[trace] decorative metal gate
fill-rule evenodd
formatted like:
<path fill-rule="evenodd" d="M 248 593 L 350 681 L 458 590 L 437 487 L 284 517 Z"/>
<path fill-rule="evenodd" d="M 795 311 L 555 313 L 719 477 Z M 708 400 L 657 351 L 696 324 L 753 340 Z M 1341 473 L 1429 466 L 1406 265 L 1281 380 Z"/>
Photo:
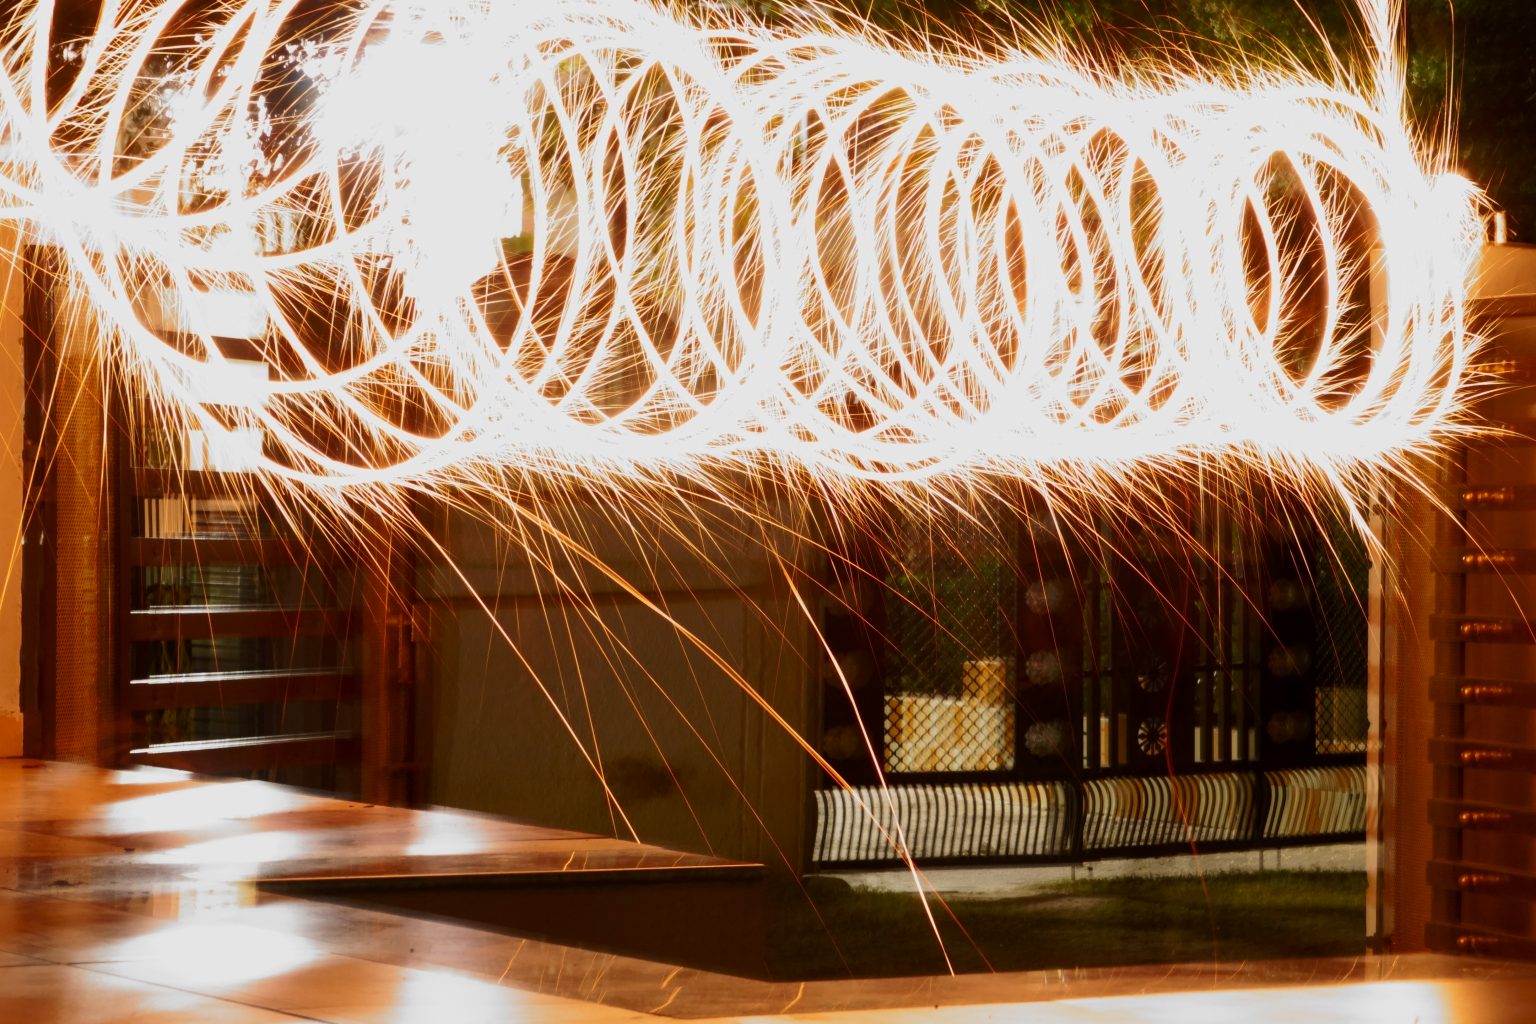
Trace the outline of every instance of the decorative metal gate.
<path fill-rule="evenodd" d="M 852 787 L 820 789 L 812 863 L 823 866 L 897 860 L 903 849 L 930 860 L 1069 860 L 1130 853 L 1349 839 L 1364 834 L 1366 552 L 1347 527 L 1323 525 L 1274 499 L 1236 518 L 1209 496 L 1163 515 L 1159 524 L 1101 522 L 1082 540 L 1046 513 L 1018 514 L 999 504 L 946 518 L 900 517 L 884 538 L 850 554 L 840 595 L 825 624 L 838 664 L 825 700 L 823 751 Z M 879 723 L 879 778 L 865 750 L 846 739 L 854 714 Z"/>

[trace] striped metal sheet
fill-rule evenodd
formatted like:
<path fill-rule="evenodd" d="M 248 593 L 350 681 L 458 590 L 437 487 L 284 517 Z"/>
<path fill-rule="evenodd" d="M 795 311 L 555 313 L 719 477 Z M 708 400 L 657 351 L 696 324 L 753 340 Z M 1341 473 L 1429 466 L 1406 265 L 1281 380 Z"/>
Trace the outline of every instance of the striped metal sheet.
<path fill-rule="evenodd" d="M 899 861 L 903 846 L 917 859 L 960 858 L 1058 858 L 1069 854 L 1073 840 L 1073 808 L 1076 798 L 1070 784 L 1013 782 L 980 784 L 867 786 L 816 792 L 817 822 L 812 861 L 817 864 Z"/>
<path fill-rule="evenodd" d="M 1129 849 L 1189 842 L 1236 841 L 1252 838 L 1256 776 L 1247 772 L 1225 772 L 1178 777 L 1113 777 L 1087 781 L 1084 832 L 1084 850 Z"/>
<path fill-rule="evenodd" d="M 1263 835 L 1267 838 L 1287 838 L 1362 833 L 1366 825 L 1365 766 L 1332 766 L 1265 772 L 1270 797 Z"/>
<path fill-rule="evenodd" d="M 1193 843 L 1248 847 L 1310 839 L 1333 840 L 1362 835 L 1365 822 L 1365 767 L 1331 766 L 1268 771 L 1211 772 L 1181 776 L 1114 776 L 1071 782 L 939 783 L 857 787 L 847 790 L 821 790 L 816 793 L 817 820 L 812 859 L 816 866 L 897 862 L 903 849 L 919 860 L 1056 860 L 1121 856 Z"/>

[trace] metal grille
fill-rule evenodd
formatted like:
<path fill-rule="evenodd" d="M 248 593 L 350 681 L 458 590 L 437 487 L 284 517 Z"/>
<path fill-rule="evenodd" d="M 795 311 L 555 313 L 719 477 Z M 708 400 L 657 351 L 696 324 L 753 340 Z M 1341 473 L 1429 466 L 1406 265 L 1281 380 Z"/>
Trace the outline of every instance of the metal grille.
<path fill-rule="evenodd" d="M 1171 571 L 1155 537 L 1145 540 L 1142 554 L 1079 558 L 1067 571 L 1022 564 L 1017 547 L 1017 521 L 1005 517 L 938 526 L 917 518 L 901 524 L 887 574 L 883 718 L 884 770 L 900 774 L 1018 771 L 1024 777 L 1059 777 L 1061 765 L 1075 772 L 1131 770 L 1146 775 L 1168 762 L 1190 767 L 1226 763 L 1304 764 L 1316 756 L 1360 754 L 1366 741 L 1366 630 L 1364 598 L 1369 562 L 1364 545 L 1344 523 L 1297 542 L 1255 541 L 1224 515 L 1200 515 L 1195 536 L 1221 560 Z"/>
<path fill-rule="evenodd" d="M 1286 842 L 1353 839 L 1363 831 L 1366 652 L 1367 551 L 1343 522 L 1303 535 L 1243 526 L 1214 504 L 1189 508 L 1191 534 L 1211 559 L 1177 558 L 1178 541 L 1130 523 L 1106 550 L 1085 550 L 1044 523 L 1003 510 L 992 520 L 909 520 L 898 526 L 883 552 L 885 591 L 874 648 L 883 649 L 883 767 L 894 783 L 887 799 L 876 789 L 819 792 L 816 861 L 827 864 L 894 859 L 904 844 L 915 855 L 961 860 L 1087 858 L 1202 845 L 1235 848 Z M 1261 522 L 1298 523 L 1282 507 Z"/>
<path fill-rule="evenodd" d="M 1011 622 L 1014 612 L 1015 586 L 1013 529 L 992 521 L 972 520 L 947 528 L 941 540 L 924 521 L 912 519 L 901 524 L 892 567 L 887 577 L 889 636 L 884 707 L 884 768 L 894 773 L 1007 771 L 1015 765 L 1015 645 Z"/>
<path fill-rule="evenodd" d="M 1363 542 L 1349 531 L 1335 528 L 1328 537 L 1334 557 L 1320 560 L 1315 569 L 1315 591 L 1317 606 L 1319 662 L 1315 677 L 1315 751 L 1320 754 L 1364 752 L 1367 738 L 1367 623 L 1364 608 L 1368 586 L 1369 558 Z"/>

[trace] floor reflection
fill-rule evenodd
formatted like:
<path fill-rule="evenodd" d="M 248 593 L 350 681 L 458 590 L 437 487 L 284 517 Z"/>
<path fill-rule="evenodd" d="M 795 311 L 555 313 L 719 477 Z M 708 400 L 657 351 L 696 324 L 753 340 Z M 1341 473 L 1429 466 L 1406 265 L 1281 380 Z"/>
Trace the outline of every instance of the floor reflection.
<path fill-rule="evenodd" d="M 283 975 L 301 968 L 315 958 L 319 951 L 315 943 L 300 935 L 235 923 L 170 925 L 145 935 L 125 940 L 102 952 L 103 961 L 162 961 L 176 964 L 179 970 L 198 985 L 219 988 Z"/>
<path fill-rule="evenodd" d="M 707 1021 L 841 1021 L 880 1024 L 1001 1022 L 1318 1022 L 1367 1021 L 1391 1024 L 1527 1024 L 1536 1001 L 1536 967 L 1442 956 L 1376 957 L 1039 971 L 957 977 L 766 982 L 567 946 L 435 919 L 263 893 L 247 880 L 263 872 L 330 871 L 359 877 L 475 870 L 643 870 L 646 864 L 710 866 L 706 858 L 466 815 L 416 813 L 323 799 L 254 783 L 207 783 L 156 772 L 161 791 L 125 791 L 118 772 L 0 760 L 0 1022 L 84 1024 L 115 1020 L 265 1024 L 276 1021 L 548 1021 L 566 1024 L 635 1024 L 667 1018 Z"/>

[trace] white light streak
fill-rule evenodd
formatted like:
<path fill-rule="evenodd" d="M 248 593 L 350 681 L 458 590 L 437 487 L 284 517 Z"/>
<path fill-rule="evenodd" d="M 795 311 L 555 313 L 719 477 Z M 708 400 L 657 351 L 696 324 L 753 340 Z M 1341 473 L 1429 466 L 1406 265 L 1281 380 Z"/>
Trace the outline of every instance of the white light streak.
<path fill-rule="evenodd" d="M 238 0 L 209 16 L 174 0 L 107 0 L 96 34 L 79 46 L 67 95 L 47 100 L 52 2 L 24 3 L 5 34 L 0 116 L 15 159 L 0 179 L 0 215 L 27 221 L 66 253 L 70 275 L 145 388 L 199 430 L 261 430 L 267 472 L 313 486 L 482 482 L 508 470 L 566 476 L 725 470 L 804 471 L 834 481 L 1014 477 L 1041 483 L 1153 465 L 1224 464 L 1332 476 L 1430 446 L 1457 422 L 1472 344 L 1461 316 L 1475 236 L 1475 189 L 1433 166 L 1405 122 L 1389 0 L 1365 0 L 1374 63 L 1330 82 L 1294 70 L 1130 71 L 1114 80 L 1052 50 L 987 59 L 897 50 L 871 36 L 685 21 L 635 0 L 415 3 L 370 0 L 306 27 L 297 0 Z M 252 333 L 271 375 L 244 377 L 242 401 L 227 404 L 228 349 L 184 315 L 173 332 L 156 311 L 207 308 L 206 291 L 266 322 Z M 1386 283 L 1385 317 L 1373 332 L 1360 287 L 1374 258 Z"/>

